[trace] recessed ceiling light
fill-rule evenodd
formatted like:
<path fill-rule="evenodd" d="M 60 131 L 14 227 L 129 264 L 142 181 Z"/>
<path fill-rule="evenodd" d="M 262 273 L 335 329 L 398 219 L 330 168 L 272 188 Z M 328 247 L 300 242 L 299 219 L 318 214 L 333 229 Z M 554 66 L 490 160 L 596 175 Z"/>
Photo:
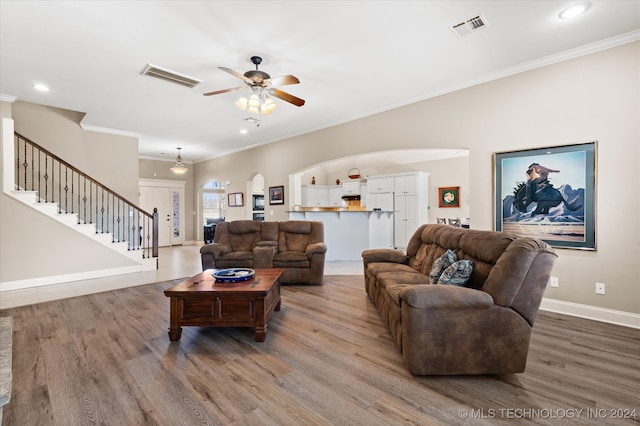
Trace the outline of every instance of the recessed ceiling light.
<path fill-rule="evenodd" d="M 590 7 L 590 3 L 578 3 L 580 4 L 575 4 L 565 9 L 559 14 L 559 18 L 564 19 L 570 19 L 578 16 L 582 14 L 587 11 Z"/>
<path fill-rule="evenodd" d="M 246 134 L 249 132 L 245 129 L 241 129 L 240 132 L 242 134 Z"/>
<path fill-rule="evenodd" d="M 43 92 L 47 92 L 50 90 L 49 87 L 44 84 L 40 83 L 37 83 L 33 85 L 34 89 Z"/>

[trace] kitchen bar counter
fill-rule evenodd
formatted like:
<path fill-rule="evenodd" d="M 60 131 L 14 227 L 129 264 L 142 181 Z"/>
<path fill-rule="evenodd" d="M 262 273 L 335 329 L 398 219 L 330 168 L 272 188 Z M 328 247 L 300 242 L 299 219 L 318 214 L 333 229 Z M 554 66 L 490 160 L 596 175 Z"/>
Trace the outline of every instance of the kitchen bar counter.
<path fill-rule="evenodd" d="M 314 207 L 312 208 L 302 208 L 298 211 L 288 211 L 290 220 L 309 220 L 320 221 L 324 223 L 325 241 L 327 248 L 326 260 L 331 261 L 339 260 L 348 261 L 356 261 L 361 260 L 361 251 L 372 248 L 393 248 L 393 211 L 356 210 L 345 208 L 328 208 Z"/>

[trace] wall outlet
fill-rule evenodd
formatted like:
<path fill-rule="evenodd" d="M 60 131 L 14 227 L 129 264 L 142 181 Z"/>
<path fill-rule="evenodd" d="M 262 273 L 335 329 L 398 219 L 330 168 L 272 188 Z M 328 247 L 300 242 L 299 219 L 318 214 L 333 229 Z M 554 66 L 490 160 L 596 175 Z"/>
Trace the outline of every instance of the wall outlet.
<path fill-rule="evenodd" d="M 550 287 L 559 287 L 559 281 L 558 277 L 553 277 L 552 275 L 549 279 L 549 283 Z"/>
<path fill-rule="evenodd" d="M 605 283 L 596 283 L 596 285 L 595 290 L 596 294 L 600 294 L 604 295 L 605 293 Z"/>

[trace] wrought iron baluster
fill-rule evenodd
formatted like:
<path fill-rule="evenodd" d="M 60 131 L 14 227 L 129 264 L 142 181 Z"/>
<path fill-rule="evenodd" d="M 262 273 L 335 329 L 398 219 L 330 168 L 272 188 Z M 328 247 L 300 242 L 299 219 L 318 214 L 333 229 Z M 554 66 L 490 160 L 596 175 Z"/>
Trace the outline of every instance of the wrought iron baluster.
<path fill-rule="evenodd" d="M 146 245 L 144 240 L 146 227 L 148 219 L 146 216 L 142 216 L 140 230 L 140 241 L 143 257 L 143 258 L 147 258 L 148 257 L 148 253 L 146 251 Z"/>
<path fill-rule="evenodd" d="M 115 207 L 116 206 L 112 205 L 112 212 L 111 217 L 112 215 L 112 229 L 113 241 L 115 242 L 116 235 L 115 230 Z"/>
<path fill-rule="evenodd" d="M 48 202 L 48 177 L 49 179 L 48 170 L 48 154 L 45 154 L 45 172 L 44 176 L 45 182 L 45 202 Z"/>
<path fill-rule="evenodd" d="M 37 169 L 38 183 L 37 185 L 38 189 L 37 202 L 41 202 L 41 187 L 40 183 L 41 179 L 41 152 L 42 151 L 38 150 L 38 171 Z"/>
<path fill-rule="evenodd" d="M 27 184 L 27 169 L 28 165 L 27 158 L 27 145 L 25 140 L 24 149 L 24 161 L 23 165 L 24 169 L 24 190 L 26 191 L 28 187 Z"/>
<path fill-rule="evenodd" d="M 125 220 L 126 224 L 126 238 L 128 242 L 128 250 L 132 250 L 132 240 L 130 226 L 131 228 L 131 213 L 132 213 L 130 205 L 126 204 L 126 214 L 127 216 Z"/>
<path fill-rule="evenodd" d="M 65 213 L 68 213 L 69 212 L 68 207 L 68 193 L 69 189 L 68 184 L 68 168 L 65 167 L 65 188 L 64 186 L 65 194 L 65 210 L 64 208 Z"/>
<path fill-rule="evenodd" d="M 117 233 L 117 239 L 119 243 L 121 241 L 120 234 L 121 219 L 120 214 L 120 200 L 115 201 L 115 194 L 114 196 L 114 203 L 117 203 L 117 226 L 118 224 Z"/>
<path fill-rule="evenodd" d="M 34 182 L 35 163 L 34 156 L 34 147 L 35 146 L 31 145 L 31 191 L 35 191 Z"/>
<path fill-rule="evenodd" d="M 93 182 L 89 180 L 89 223 L 93 223 Z"/>
<path fill-rule="evenodd" d="M 81 203 L 81 207 L 79 204 L 79 209 L 82 213 L 82 223 L 84 224 L 88 223 L 86 217 L 86 206 L 88 198 L 87 199 L 86 185 L 87 181 L 86 177 L 82 176 L 80 181 L 79 184 L 79 193 L 80 191 L 80 186 L 82 187 L 81 190 L 81 195 L 80 199 Z"/>
<path fill-rule="evenodd" d="M 105 212 L 104 207 L 104 191 L 103 187 L 99 187 L 100 190 L 102 194 L 101 196 L 100 207 L 100 213 L 101 229 L 101 233 L 105 232 L 104 231 L 104 216 Z M 96 218 L 96 221 L 98 221 L 98 218 Z"/>
<path fill-rule="evenodd" d="M 136 249 L 139 250 L 141 249 L 141 244 L 140 223 L 140 218 L 141 220 L 140 214 L 141 214 L 140 210 L 136 209 L 135 211 L 134 218 L 134 226 L 135 230 L 134 235 L 136 245 Z"/>
<path fill-rule="evenodd" d="M 62 162 L 58 161 L 58 170 L 59 174 L 58 185 L 58 213 L 62 213 L 62 188 L 61 167 L 61 163 Z"/>
<path fill-rule="evenodd" d="M 74 171 L 73 169 L 69 169 L 71 170 L 71 213 L 75 213 L 74 204 Z"/>
<path fill-rule="evenodd" d="M 151 238 L 151 233 L 150 233 L 152 228 L 150 222 L 151 218 L 147 218 L 146 221 L 146 227 L 145 231 L 146 239 L 146 257 L 148 258 L 152 257 L 150 256 Z"/>

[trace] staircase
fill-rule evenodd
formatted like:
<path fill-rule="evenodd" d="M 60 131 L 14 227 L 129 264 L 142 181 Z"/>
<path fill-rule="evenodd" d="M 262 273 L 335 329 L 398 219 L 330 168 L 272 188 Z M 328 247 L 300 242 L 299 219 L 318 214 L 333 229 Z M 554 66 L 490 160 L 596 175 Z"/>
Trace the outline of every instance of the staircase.
<path fill-rule="evenodd" d="M 9 185 L 5 184 L 4 192 L 13 198 L 94 241 L 98 242 L 135 262 L 139 267 L 127 267 L 125 272 L 133 272 L 157 269 L 158 245 L 158 229 L 157 210 L 150 214 L 47 150 L 17 133 L 14 133 L 14 150 L 4 150 L 5 156 L 12 155 L 14 176 L 10 176 L 12 190 L 7 190 Z M 3 160 L 6 169 L 9 158 Z"/>

